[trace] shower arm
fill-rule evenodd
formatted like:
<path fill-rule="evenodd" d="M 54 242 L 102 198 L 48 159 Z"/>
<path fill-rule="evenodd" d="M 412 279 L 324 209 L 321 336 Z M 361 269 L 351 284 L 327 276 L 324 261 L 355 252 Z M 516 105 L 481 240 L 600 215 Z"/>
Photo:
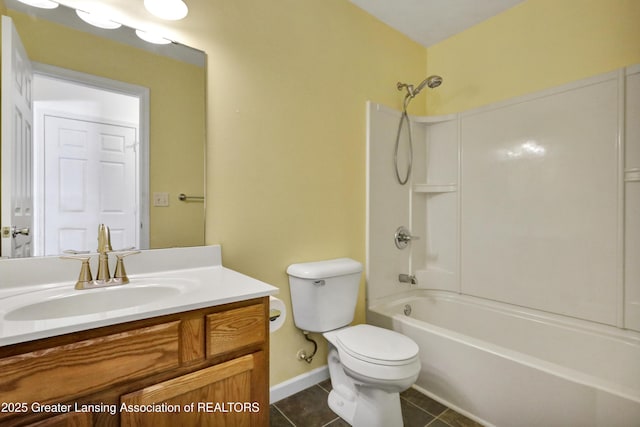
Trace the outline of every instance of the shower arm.
<path fill-rule="evenodd" d="M 408 94 L 407 94 L 404 99 L 403 106 L 403 112 L 406 113 L 407 111 L 408 106 L 410 102 L 413 98 L 413 96 L 411 96 Z"/>
<path fill-rule="evenodd" d="M 411 84 L 407 84 L 399 82 L 397 84 L 397 88 L 400 92 L 403 88 L 407 90 L 407 94 L 405 98 L 413 98 L 418 93 L 414 91 L 414 86 Z"/>

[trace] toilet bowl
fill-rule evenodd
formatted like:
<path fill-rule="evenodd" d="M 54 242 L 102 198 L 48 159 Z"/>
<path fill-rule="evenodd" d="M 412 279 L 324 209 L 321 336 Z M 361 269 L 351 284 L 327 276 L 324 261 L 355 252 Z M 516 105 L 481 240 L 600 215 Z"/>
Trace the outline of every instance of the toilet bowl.
<path fill-rule="evenodd" d="M 355 427 L 399 427 L 403 426 L 400 405 L 399 392 L 409 388 L 417 379 L 420 369 L 417 345 L 410 339 L 396 332 L 368 325 L 358 325 L 323 333 L 329 344 L 329 365 L 332 387 L 328 401 L 330 408 L 343 419 Z"/>
<path fill-rule="evenodd" d="M 417 378 L 420 368 L 417 344 L 407 337 L 397 332 L 369 325 L 349 326 L 354 317 L 362 266 L 359 262 L 346 258 L 289 265 L 288 270 L 294 321 L 297 327 L 304 331 L 322 333 L 329 344 L 328 363 L 332 385 L 328 400 L 330 408 L 344 420 L 354 427 L 403 427 L 399 393 L 412 385 Z"/>

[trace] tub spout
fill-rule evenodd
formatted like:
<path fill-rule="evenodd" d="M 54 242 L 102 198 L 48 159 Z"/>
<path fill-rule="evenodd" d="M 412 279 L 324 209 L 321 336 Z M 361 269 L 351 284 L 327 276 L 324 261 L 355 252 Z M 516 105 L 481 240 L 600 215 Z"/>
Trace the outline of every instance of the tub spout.
<path fill-rule="evenodd" d="M 416 275 L 403 274 L 399 274 L 398 278 L 401 283 L 409 283 L 413 285 L 417 284 L 417 280 L 415 276 Z"/>

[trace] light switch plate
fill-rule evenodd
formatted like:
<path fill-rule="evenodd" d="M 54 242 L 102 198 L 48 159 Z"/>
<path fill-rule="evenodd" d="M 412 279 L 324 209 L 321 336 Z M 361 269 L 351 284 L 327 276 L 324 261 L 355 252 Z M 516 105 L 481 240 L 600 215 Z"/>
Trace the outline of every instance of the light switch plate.
<path fill-rule="evenodd" d="M 153 195 L 153 206 L 158 207 L 165 207 L 169 206 L 169 193 L 167 192 L 154 192 Z"/>

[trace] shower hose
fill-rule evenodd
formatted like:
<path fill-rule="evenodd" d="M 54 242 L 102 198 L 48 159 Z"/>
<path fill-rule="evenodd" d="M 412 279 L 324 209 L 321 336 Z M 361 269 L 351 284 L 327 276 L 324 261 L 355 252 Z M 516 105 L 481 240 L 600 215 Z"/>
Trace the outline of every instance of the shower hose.
<path fill-rule="evenodd" d="M 411 174 L 413 157 L 412 137 L 410 121 L 406 109 L 408 103 L 405 98 L 405 103 L 398 127 L 397 135 L 396 139 L 394 156 L 395 170 L 396 175 L 398 182 L 402 185 L 406 184 Z M 406 123 L 408 133 L 409 143 L 409 161 L 407 170 L 404 179 L 400 176 L 398 161 L 398 157 L 400 141 L 401 131 L 404 123 Z"/>

